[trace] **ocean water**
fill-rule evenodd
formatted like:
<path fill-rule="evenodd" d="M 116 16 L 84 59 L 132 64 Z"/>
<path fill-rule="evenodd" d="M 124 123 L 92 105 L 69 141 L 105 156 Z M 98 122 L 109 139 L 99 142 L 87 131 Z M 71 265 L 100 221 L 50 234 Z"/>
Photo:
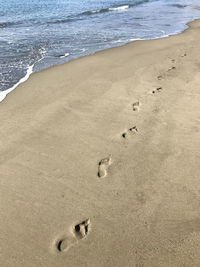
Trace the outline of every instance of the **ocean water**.
<path fill-rule="evenodd" d="M 5 0 L 7 1 L 0 0 L 0 90 L 5 95 L 20 83 L 27 79 L 31 73 L 54 65 L 63 63 L 73 59 L 112 47 L 119 46 L 134 40 L 143 39 L 150 39 L 162 37 L 178 33 L 187 28 L 186 23 L 200 17 L 200 0 Z"/>

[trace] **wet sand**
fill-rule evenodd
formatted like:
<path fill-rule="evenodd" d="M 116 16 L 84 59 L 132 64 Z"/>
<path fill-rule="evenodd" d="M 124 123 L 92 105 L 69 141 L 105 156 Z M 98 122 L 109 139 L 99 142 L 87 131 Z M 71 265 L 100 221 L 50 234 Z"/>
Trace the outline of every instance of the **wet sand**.
<path fill-rule="evenodd" d="M 1 236 L 0 265 L 4 267 L 32 266 L 59 267 L 143 267 L 177 267 L 200 266 L 200 148 L 200 61 L 199 56 L 200 34 L 200 21 L 194 21 L 184 33 L 159 40 L 137 41 L 124 46 L 103 51 L 32 75 L 28 81 L 22 84 L 5 98 L 0 104 L 1 121 L 0 126 L 1 139 L 0 144 L 0 220 Z"/>

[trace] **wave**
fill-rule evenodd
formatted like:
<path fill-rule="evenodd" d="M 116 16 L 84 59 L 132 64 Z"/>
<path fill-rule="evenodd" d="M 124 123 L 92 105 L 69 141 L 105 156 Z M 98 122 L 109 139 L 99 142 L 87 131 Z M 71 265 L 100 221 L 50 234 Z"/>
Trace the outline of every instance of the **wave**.
<path fill-rule="evenodd" d="M 127 9 L 131 6 L 129 5 L 125 5 L 116 7 L 109 8 L 105 8 L 97 10 L 87 11 L 80 14 L 81 15 L 92 15 L 98 13 L 105 13 L 111 11 L 118 11 Z"/>
<path fill-rule="evenodd" d="M 64 58 L 69 56 L 71 54 L 67 53 L 63 54 L 65 55 L 60 55 L 59 58 Z"/>
<path fill-rule="evenodd" d="M 6 90 L 2 91 L 0 91 L 0 102 L 4 100 L 7 95 L 8 94 L 15 89 L 21 84 L 27 80 L 28 80 L 28 79 L 33 72 L 33 69 L 36 63 L 40 62 L 45 56 L 46 52 L 45 48 L 41 47 L 37 48 L 36 48 L 40 54 L 40 58 L 38 58 L 34 64 L 30 65 L 27 69 L 25 76 L 23 77 L 15 84 L 10 88 Z"/>
<path fill-rule="evenodd" d="M 73 15 L 63 19 L 59 19 L 50 21 L 47 23 L 49 24 L 66 23 L 74 21 L 81 20 L 83 19 L 83 17 L 97 14 L 98 13 L 104 13 L 112 11 L 117 11 L 118 9 L 118 11 L 126 9 L 130 8 L 129 7 L 129 5 L 124 5 L 126 6 L 122 6 L 113 8 L 105 8 L 97 10 L 92 10 L 83 12 L 76 15 Z"/>
<path fill-rule="evenodd" d="M 0 22 L 0 28 L 4 28 L 12 25 L 16 23 L 14 22 Z"/>
<path fill-rule="evenodd" d="M 19 80 L 19 82 L 17 83 L 12 87 L 4 91 L 0 91 L 0 102 L 5 99 L 5 98 L 7 95 L 8 94 L 12 91 L 20 84 L 26 81 L 30 76 L 33 72 L 33 70 L 34 64 L 28 67 L 28 68 L 25 76 Z"/>
<path fill-rule="evenodd" d="M 52 24 L 67 23 L 79 20 L 83 20 L 85 18 L 84 17 L 97 14 L 111 12 L 124 11 L 132 7 L 151 1 L 152 0 L 137 0 L 133 3 L 125 4 L 120 6 L 116 6 L 105 8 L 95 10 L 91 10 L 85 11 L 81 13 L 71 15 L 66 17 L 67 18 L 62 18 L 58 19 L 52 18 L 52 20 L 46 21 L 35 21 L 34 19 L 17 21 L 9 22 L 0 22 L 0 28 L 3 28 L 8 27 L 14 25 L 19 25 L 25 23 L 32 25 L 33 23 L 44 24 Z"/>
<path fill-rule="evenodd" d="M 109 8 L 109 11 L 115 11 L 124 10 L 129 8 L 129 5 L 123 5 L 125 6 L 121 6 L 113 8 Z"/>
<path fill-rule="evenodd" d="M 59 23 L 57 24 L 61 23 L 65 23 L 70 22 L 75 20 L 75 16 L 74 19 L 72 16 L 71 18 L 70 17 L 63 19 L 59 19 L 46 22 L 49 24 L 56 24 Z"/>
<path fill-rule="evenodd" d="M 97 10 L 86 11 L 82 13 L 78 14 L 81 15 L 92 15 L 98 13 L 103 13 L 115 11 L 122 11 L 138 5 L 151 1 L 149 0 L 138 0 L 131 4 L 126 4 L 122 6 L 113 7 L 105 8 Z"/>
<path fill-rule="evenodd" d="M 169 6 L 180 8 L 184 8 L 188 6 L 189 5 L 176 4 L 172 4 Z"/>
<path fill-rule="evenodd" d="M 76 15 L 72 15 L 66 18 L 62 19 L 53 20 L 48 22 L 48 24 L 49 24 L 66 23 L 75 21 L 80 20 L 82 20 L 84 16 L 94 15 L 98 13 L 104 13 L 112 11 L 121 11 L 129 8 L 131 6 L 129 5 L 126 5 L 122 6 L 109 8 L 105 8 L 96 10 L 91 10 L 80 13 Z"/>
<path fill-rule="evenodd" d="M 83 18 L 83 17 L 92 15 L 104 13 L 111 12 L 120 11 L 124 11 L 132 7 L 145 3 L 149 2 L 151 0 L 136 0 L 138 1 L 134 1 L 134 3 L 130 4 L 126 4 L 121 6 L 111 7 L 94 10 L 91 10 L 85 11 L 81 13 L 74 15 L 72 15 L 63 19 L 53 20 L 48 22 L 49 24 L 64 23 L 71 22 L 75 20 L 82 20 Z"/>

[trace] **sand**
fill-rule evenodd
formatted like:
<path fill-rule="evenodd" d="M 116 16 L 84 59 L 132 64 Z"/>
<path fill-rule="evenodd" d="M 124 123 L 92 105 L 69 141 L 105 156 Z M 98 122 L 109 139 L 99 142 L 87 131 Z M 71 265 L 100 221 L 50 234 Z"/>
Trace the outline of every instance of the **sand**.
<path fill-rule="evenodd" d="M 158 267 L 185 267 L 200 266 L 200 91 L 200 61 L 199 57 L 200 37 L 200 20 L 190 23 L 190 28 L 181 34 L 157 40 L 137 41 L 121 47 L 107 50 L 32 75 L 28 81 L 22 84 L 5 98 L 0 104 L 1 121 L 0 126 L 0 207 L 0 266 L 51 267 Z"/>

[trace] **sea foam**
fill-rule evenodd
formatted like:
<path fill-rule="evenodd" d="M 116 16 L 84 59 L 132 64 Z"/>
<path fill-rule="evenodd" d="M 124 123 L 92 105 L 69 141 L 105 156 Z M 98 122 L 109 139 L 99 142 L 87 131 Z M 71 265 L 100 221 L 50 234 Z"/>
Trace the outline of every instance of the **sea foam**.
<path fill-rule="evenodd" d="M 18 85 L 26 81 L 30 76 L 33 72 L 33 70 L 34 64 L 28 67 L 26 75 L 22 78 L 20 79 L 18 83 L 17 83 L 12 87 L 7 90 L 3 91 L 0 92 L 0 103 L 7 95 L 7 94 L 14 90 Z"/>
<path fill-rule="evenodd" d="M 71 54 L 67 53 L 63 54 L 65 55 L 61 55 L 58 57 L 63 58 L 67 57 Z"/>
<path fill-rule="evenodd" d="M 123 5 L 125 6 L 121 6 L 113 8 L 109 8 L 110 11 L 117 11 L 124 10 L 129 8 L 129 5 Z"/>

